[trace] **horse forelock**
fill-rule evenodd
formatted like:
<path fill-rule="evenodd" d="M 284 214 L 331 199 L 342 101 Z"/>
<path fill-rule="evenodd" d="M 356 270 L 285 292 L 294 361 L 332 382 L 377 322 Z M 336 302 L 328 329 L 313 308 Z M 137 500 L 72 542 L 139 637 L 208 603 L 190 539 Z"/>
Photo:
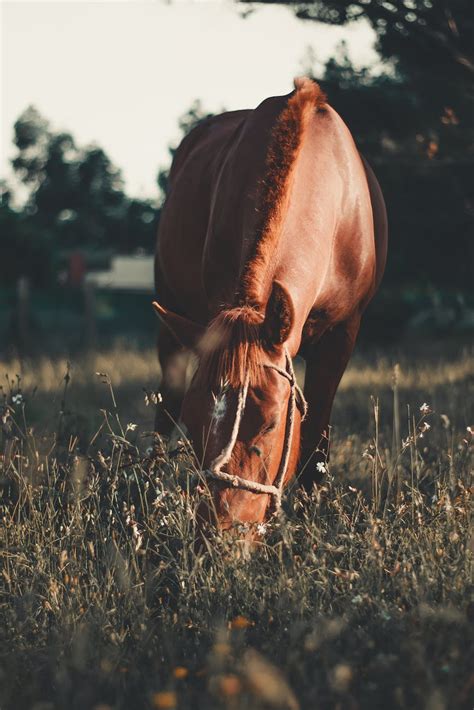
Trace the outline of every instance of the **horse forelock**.
<path fill-rule="evenodd" d="M 202 383 L 213 388 L 228 385 L 234 388 L 241 387 L 248 376 L 250 386 L 257 386 L 262 384 L 266 372 L 262 366 L 265 359 L 265 350 L 262 340 L 262 326 L 264 317 L 261 311 L 249 305 L 245 305 L 221 311 L 209 325 L 199 345 L 200 360 L 197 376 Z"/>
<path fill-rule="evenodd" d="M 295 79 L 295 90 L 288 100 L 285 107 L 280 114 L 272 130 L 265 163 L 265 173 L 260 183 L 256 209 L 259 214 L 255 247 L 248 260 L 244 271 L 240 293 L 240 301 L 261 303 L 262 299 L 262 287 L 265 288 L 265 276 L 278 239 L 288 200 L 292 176 L 304 133 L 313 112 L 324 109 L 327 98 L 317 83 L 305 77 Z"/>

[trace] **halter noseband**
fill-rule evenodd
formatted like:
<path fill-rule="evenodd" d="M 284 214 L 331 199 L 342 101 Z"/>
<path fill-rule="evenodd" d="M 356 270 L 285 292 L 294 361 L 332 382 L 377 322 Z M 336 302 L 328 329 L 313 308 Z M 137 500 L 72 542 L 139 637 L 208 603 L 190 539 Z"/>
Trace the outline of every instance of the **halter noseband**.
<path fill-rule="evenodd" d="M 293 434 L 295 410 L 298 406 L 304 420 L 307 410 L 307 404 L 301 389 L 297 383 L 291 357 L 285 347 L 286 370 L 269 363 L 263 363 L 262 366 L 274 370 L 279 374 L 287 379 L 290 385 L 290 395 L 285 430 L 284 446 L 277 475 L 273 484 L 264 484 L 254 481 L 247 480 L 237 475 L 231 475 L 221 470 L 229 461 L 236 442 L 246 403 L 249 384 L 248 375 L 243 385 L 239 390 L 236 414 L 229 442 L 215 459 L 211 463 L 208 469 L 202 472 L 204 476 L 227 484 L 231 487 L 259 494 L 267 494 L 272 496 L 274 511 L 278 511 L 281 507 L 281 502 L 283 487 L 288 467 Z"/>

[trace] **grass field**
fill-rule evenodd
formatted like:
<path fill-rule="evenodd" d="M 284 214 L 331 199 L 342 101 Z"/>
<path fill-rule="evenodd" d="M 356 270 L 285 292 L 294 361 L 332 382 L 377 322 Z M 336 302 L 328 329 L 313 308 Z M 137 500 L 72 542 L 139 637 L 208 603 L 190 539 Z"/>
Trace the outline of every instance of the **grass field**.
<path fill-rule="evenodd" d="M 471 590 L 474 537 L 470 529 L 474 374 L 473 351 L 463 343 L 407 344 L 396 350 L 355 356 L 343 380 L 333 409 L 332 454 L 326 483 L 309 498 L 293 487 L 285 499 L 283 517 L 268 522 L 250 556 L 236 538 L 215 538 L 207 550 L 195 551 L 191 459 L 182 447 L 168 451 L 152 438 L 153 406 L 146 406 L 143 389 L 156 389 L 158 370 L 154 352 L 127 352 L 123 347 L 72 363 L 68 371 L 66 360 L 0 363 L 4 378 L 0 476 L 0 709 L 200 708 L 257 709 L 473 708 L 474 704 L 474 603 Z"/>

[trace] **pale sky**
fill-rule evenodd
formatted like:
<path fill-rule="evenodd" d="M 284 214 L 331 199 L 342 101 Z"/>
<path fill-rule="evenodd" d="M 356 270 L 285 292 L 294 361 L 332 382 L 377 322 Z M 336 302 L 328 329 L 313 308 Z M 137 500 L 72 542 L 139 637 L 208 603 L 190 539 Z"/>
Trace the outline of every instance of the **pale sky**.
<path fill-rule="evenodd" d="M 158 0 L 103 0 L 96 2 L 77 0 L 44 1 L 0 0 L 1 48 L 1 130 L 0 175 L 4 177 L 10 175 L 9 160 L 13 153 L 12 130 L 14 121 L 28 105 L 33 104 L 51 123 L 53 128 L 71 132 L 79 144 L 97 142 L 122 171 L 128 193 L 135 196 L 157 197 L 156 176 L 159 166 L 167 163 L 167 145 L 178 137 L 177 119 L 198 97 L 208 111 L 254 107 L 267 96 L 288 93 L 292 88 L 293 78 L 301 73 L 304 56 L 310 46 L 318 62 L 326 61 L 342 38 L 348 42 L 350 56 L 359 64 L 373 64 L 378 59 L 373 49 L 374 36 L 368 24 L 361 22 L 347 29 L 297 20 L 289 9 L 279 6 L 260 6 L 244 20 L 240 15 L 247 6 L 236 5 L 230 1 L 162 3 Z"/>

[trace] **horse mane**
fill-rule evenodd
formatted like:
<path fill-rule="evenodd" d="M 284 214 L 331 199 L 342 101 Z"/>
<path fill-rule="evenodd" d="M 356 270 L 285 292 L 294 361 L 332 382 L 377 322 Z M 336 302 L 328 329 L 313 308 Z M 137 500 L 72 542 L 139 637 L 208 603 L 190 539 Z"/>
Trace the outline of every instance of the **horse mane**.
<path fill-rule="evenodd" d="M 295 89 L 273 127 L 267 152 L 264 176 L 261 181 L 257 202 L 257 211 L 259 215 L 255 245 L 244 270 L 240 295 L 241 303 L 260 304 L 262 299 L 262 287 L 265 281 L 263 277 L 268 268 L 278 240 L 288 200 L 295 165 L 304 134 L 313 112 L 324 109 L 326 102 L 326 96 L 316 82 L 306 77 L 295 78 Z"/>
<path fill-rule="evenodd" d="M 237 297 L 239 305 L 222 310 L 209 325 L 200 344 L 200 365 L 196 374 L 202 381 L 211 386 L 228 384 L 232 387 L 240 387 L 248 375 L 250 386 L 262 385 L 267 371 L 262 365 L 269 347 L 262 336 L 265 307 L 261 293 L 271 256 L 275 249 L 288 200 L 294 168 L 305 130 L 314 111 L 324 109 L 326 97 L 316 82 L 304 77 L 295 80 L 295 89 L 276 121 L 272 130 L 266 158 L 264 176 L 260 183 L 256 209 L 259 214 L 255 244 L 244 268 L 241 287 Z"/>

